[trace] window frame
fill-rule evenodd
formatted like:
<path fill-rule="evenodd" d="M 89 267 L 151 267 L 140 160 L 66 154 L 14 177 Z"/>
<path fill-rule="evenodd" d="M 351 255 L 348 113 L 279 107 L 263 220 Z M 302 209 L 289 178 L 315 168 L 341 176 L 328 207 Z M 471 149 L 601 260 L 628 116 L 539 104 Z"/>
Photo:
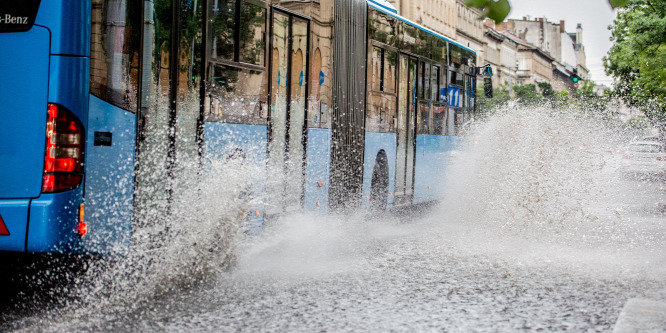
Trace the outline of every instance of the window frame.
<path fill-rule="evenodd" d="M 270 42 L 269 37 L 270 32 L 269 23 L 271 15 L 271 6 L 264 2 L 257 0 L 230 0 L 227 2 L 234 2 L 234 16 L 233 49 L 233 59 L 227 59 L 218 57 L 214 58 L 211 55 L 212 51 L 207 48 L 205 56 L 207 63 L 226 66 L 235 67 L 257 71 L 265 71 L 268 66 L 267 62 L 268 60 L 269 46 Z M 265 10 L 264 27 L 264 40 L 263 65 L 258 65 L 242 61 L 241 58 L 240 35 L 241 13 L 242 2 L 257 6 Z M 216 38 L 209 24 L 205 24 L 206 34 L 212 38 Z M 211 7 L 209 22 L 212 22 L 212 16 L 216 15 Z M 212 47 L 210 40 L 205 42 Z"/>

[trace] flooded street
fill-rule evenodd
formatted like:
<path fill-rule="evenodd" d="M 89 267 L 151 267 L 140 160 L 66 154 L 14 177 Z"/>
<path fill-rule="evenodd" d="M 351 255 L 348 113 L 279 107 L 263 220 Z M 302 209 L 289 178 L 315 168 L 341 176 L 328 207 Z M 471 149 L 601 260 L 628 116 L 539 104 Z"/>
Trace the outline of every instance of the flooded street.
<path fill-rule="evenodd" d="M 624 138 L 592 121 L 542 110 L 521 110 L 500 115 L 473 129 L 445 175 L 448 186 L 443 201 L 425 211 L 412 211 L 400 217 L 389 215 L 369 218 L 364 211 L 344 216 L 323 216 L 301 213 L 284 216 L 267 226 L 260 236 L 241 235 L 231 268 L 213 265 L 219 257 L 209 255 L 210 243 L 166 243 L 161 255 L 148 251 L 119 263 L 94 265 L 76 284 L 66 285 L 64 295 L 44 302 L 21 301 L 33 311 L 15 311 L 9 305 L 3 313 L 2 331 L 201 331 L 286 332 L 339 331 L 406 332 L 441 331 L 463 332 L 524 331 L 611 331 L 627 300 L 640 297 L 666 303 L 666 183 L 626 179 L 616 171 Z"/>

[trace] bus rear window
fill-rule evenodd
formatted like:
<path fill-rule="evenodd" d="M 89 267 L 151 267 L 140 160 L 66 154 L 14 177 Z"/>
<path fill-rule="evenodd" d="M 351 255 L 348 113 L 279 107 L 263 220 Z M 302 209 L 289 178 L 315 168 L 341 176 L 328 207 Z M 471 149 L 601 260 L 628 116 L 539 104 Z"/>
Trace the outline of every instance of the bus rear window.
<path fill-rule="evenodd" d="M 41 0 L 25 0 L 21 1 L 0 1 L 0 32 L 22 32 L 30 30 L 34 23 L 39 7 Z"/>

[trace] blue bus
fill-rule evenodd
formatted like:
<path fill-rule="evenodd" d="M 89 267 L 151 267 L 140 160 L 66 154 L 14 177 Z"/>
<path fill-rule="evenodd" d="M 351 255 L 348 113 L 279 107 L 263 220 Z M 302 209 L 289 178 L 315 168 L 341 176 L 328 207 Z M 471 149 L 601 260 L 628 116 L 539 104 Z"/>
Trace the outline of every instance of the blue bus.
<path fill-rule="evenodd" d="M 475 80 L 479 74 L 474 51 L 398 15 L 396 9 L 382 0 L 263 1 L 259 0 L 28 0 L 0 2 L 0 223 L 0 252 L 126 254 L 133 233 L 157 214 L 167 214 L 177 195 L 176 180 L 183 173 L 199 173 L 213 162 L 238 157 L 257 167 L 252 183 L 252 203 L 246 222 L 257 230 L 271 217 L 295 210 L 318 212 L 365 208 L 380 210 L 437 200 L 442 184 L 441 170 L 463 124 L 474 118 Z"/>

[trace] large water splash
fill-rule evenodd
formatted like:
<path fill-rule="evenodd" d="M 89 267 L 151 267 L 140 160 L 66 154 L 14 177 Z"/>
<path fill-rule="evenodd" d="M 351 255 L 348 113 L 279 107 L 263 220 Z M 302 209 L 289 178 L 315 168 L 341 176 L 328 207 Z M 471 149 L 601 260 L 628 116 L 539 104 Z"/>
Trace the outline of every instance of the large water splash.
<path fill-rule="evenodd" d="M 85 271 L 77 274 L 64 271 L 48 273 L 59 265 L 56 257 L 49 264 L 45 274 L 41 273 L 33 283 L 55 284 L 49 292 L 53 297 L 37 297 L 36 302 L 24 300 L 25 306 L 41 308 L 26 317 L 14 323 L 15 328 L 25 327 L 31 330 L 50 330 L 92 329 L 103 323 L 131 320 L 133 313 L 139 309 L 150 308 L 152 302 L 166 295 L 180 292 L 211 278 L 233 265 L 236 257 L 236 246 L 240 226 L 249 208 L 248 190 L 255 175 L 262 174 L 243 158 L 229 158 L 209 162 L 201 173 L 198 165 L 181 165 L 173 185 L 173 198 L 168 209 L 152 202 L 150 213 L 142 215 L 134 225 L 130 249 L 126 256 L 91 259 L 85 262 Z M 53 279 L 66 279 L 72 281 L 51 281 Z"/>
<path fill-rule="evenodd" d="M 168 328 L 174 330 L 230 328 L 311 330 L 324 324 L 340 329 L 361 329 L 369 322 L 388 329 L 396 325 L 407 330 L 417 327 L 507 328 L 536 313 L 558 314 L 554 324 L 547 318 L 531 318 L 534 327 L 586 328 L 586 315 L 570 308 L 560 310 L 559 305 L 583 304 L 584 308 L 604 315 L 597 321 L 608 330 L 627 295 L 641 294 L 643 287 L 663 288 L 665 234 L 660 210 L 638 214 L 646 205 L 635 205 L 638 191 L 657 191 L 651 199 L 660 201 L 659 185 L 625 181 L 615 172 L 618 146 L 629 138 L 601 121 L 570 111 L 510 108 L 473 127 L 447 173 L 447 187 L 443 201 L 425 218 L 399 222 L 394 217 L 368 221 L 363 213 L 343 217 L 300 214 L 281 217 L 259 237 L 240 243 L 237 266 L 232 272 L 222 271 L 233 254 L 232 230 L 241 217 L 245 204 L 240 195 L 247 169 L 221 160 L 215 173 L 176 183 L 180 198 L 175 202 L 166 237 L 151 223 L 135 234 L 139 244 L 128 257 L 115 263 L 104 262 L 91 269 L 71 291 L 78 295 L 69 307 L 63 306 L 34 317 L 22 326 L 30 329 L 153 330 Z M 553 288 L 564 288 L 570 297 L 539 299 L 554 293 Z M 601 281 L 607 285 L 602 296 L 590 281 Z M 429 304 L 435 304 L 441 315 L 428 317 Z M 407 315 L 395 315 L 416 306 L 419 310 Z M 299 317 L 305 307 L 309 312 L 309 319 Z M 484 327 L 474 313 L 487 319 Z M 497 305 L 507 310 L 498 313 Z M 660 222 L 651 225 L 650 218 Z"/>
<path fill-rule="evenodd" d="M 650 184 L 625 180 L 617 169 L 623 146 L 631 137 L 609 121 L 595 118 L 575 110 L 556 110 L 548 108 L 523 108 L 515 107 L 502 110 L 488 120 L 478 124 L 468 135 L 455 163 L 448 171 L 445 198 L 432 219 L 443 228 L 448 239 L 459 243 L 460 249 L 528 258 L 543 262 L 562 261 L 568 264 L 579 261 L 586 265 L 615 267 L 621 270 L 620 263 L 633 264 L 638 262 L 642 269 L 647 269 L 664 260 L 661 253 L 666 245 L 666 236 L 663 228 L 636 214 L 635 207 L 663 222 L 664 215 L 657 209 L 648 209 L 650 205 L 658 208 L 660 200 L 666 199 L 659 183 Z M 643 191 L 648 194 L 648 203 L 641 203 L 645 198 L 638 195 Z M 658 269 L 653 274 L 661 274 L 664 270 Z"/>

